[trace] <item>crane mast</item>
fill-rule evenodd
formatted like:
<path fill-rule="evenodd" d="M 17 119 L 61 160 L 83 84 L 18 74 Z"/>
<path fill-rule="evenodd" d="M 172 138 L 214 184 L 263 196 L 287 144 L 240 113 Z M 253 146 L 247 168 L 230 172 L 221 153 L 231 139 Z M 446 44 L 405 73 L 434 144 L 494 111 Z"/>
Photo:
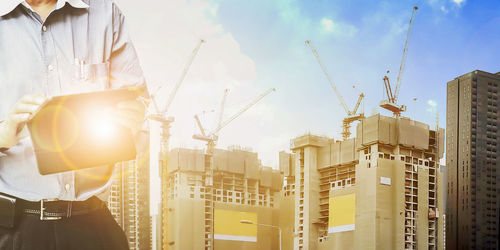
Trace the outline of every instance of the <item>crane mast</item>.
<path fill-rule="evenodd" d="M 216 134 L 223 128 L 233 121 L 261 100 L 266 96 L 277 89 L 273 88 L 272 88 L 259 95 L 258 97 L 248 104 L 238 112 L 225 121 L 216 128 L 212 134 Z"/>
<path fill-rule="evenodd" d="M 191 65 L 201 46 L 205 41 L 201 39 L 193 51 L 181 74 L 181 76 L 169 96 L 165 107 L 162 111 L 157 102 L 155 96 L 164 86 L 164 85 L 159 86 L 156 90 L 151 92 L 150 96 L 150 100 L 153 104 L 153 112 L 148 115 L 148 119 L 157 121 L 161 124 L 160 137 L 160 148 L 159 157 L 160 163 L 159 168 L 159 172 L 161 180 L 161 202 L 162 212 L 168 208 L 168 181 L 169 175 L 166 166 L 168 161 L 167 157 L 169 145 L 170 133 L 170 126 L 174 119 L 173 117 L 167 117 L 167 112 L 183 81 Z M 167 217 L 164 216 L 161 223 L 163 228 L 167 226 Z M 161 242 L 167 242 L 167 236 L 166 234 L 162 236 Z"/>
<path fill-rule="evenodd" d="M 414 6 L 410 20 L 406 38 L 401 62 L 400 67 L 398 74 L 395 89 L 393 93 L 389 79 L 387 75 L 383 77 L 385 91 L 387 95 L 387 100 L 383 100 L 380 104 L 380 108 L 381 107 L 390 111 L 393 112 L 394 116 L 398 117 L 402 112 L 406 111 L 406 105 L 398 105 L 397 101 L 399 94 L 406 62 L 409 42 L 410 40 L 415 14 L 419 7 Z"/>
<path fill-rule="evenodd" d="M 235 114 L 220 124 L 219 123 L 218 127 L 211 132 L 205 135 L 205 131 L 203 128 L 198 116 L 195 114 L 195 119 L 202 135 L 193 135 L 193 139 L 205 141 L 207 142 L 207 153 L 213 152 L 213 148 L 218 140 L 218 133 L 226 126 L 240 116 L 249 109 L 256 104 L 266 96 L 277 89 L 272 88 L 261 94 Z"/>
<path fill-rule="evenodd" d="M 167 100 L 167 103 L 163 111 L 163 114 L 167 112 L 173 100 L 177 93 L 177 92 L 186 76 L 190 67 L 192 64 L 201 46 L 205 41 L 201 38 L 200 40 L 195 48 L 192 53 L 190 57 L 181 74 L 181 76 L 177 82 L 174 88 L 170 94 Z"/>
<path fill-rule="evenodd" d="M 403 51 L 402 59 L 399 72 L 397 78 L 396 88 L 395 89 L 394 102 L 397 102 L 398 97 L 401 84 L 404 70 L 406 63 L 407 54 L 408 50 L 408 46 L 410 39 L 412 29 L 413 25 L 413 21 L 415 14 L 419 7 L 415 6 L 414 5 L 412 15 L 410 19 L 407 35 Z"/>
<path fill-rule="evenodd" d="M 229 89 L 225 89 L 224 93 L 219 112 L 219 117 L 217 125 L 218 128 L 222 123 L 222 121 L 224 113 L 225 105 L 227 96 L 229 92 Z"/>
<path fill-rule="evenodd" d="M 151 98 L 155 109 L 155 113 L 157 113 L 157 117 L 159 115 L 165 115 L 168 111 L 173 101 L 189 70 L 197 54 L 200 49 L 202 44 L 206 42 L 204 41 L 206 40 L 200 39 L 194 50 L 192 52 L 182 72 L 180 77 L 176 83 L 173 89 L 170 93 L 167 100 L 166 104 L 163 110 L 161 110 L 158 104 L 157 104 L 155 96 L 165 85 L 162 85 L 155 90 L 151 95 Z"/>
<path fill-rule="evenodd" d="M 204 228 L 205 234 L 205 250 L 213 250 L 214 246 L 213 241 L 214 226 L 213 222 L 214 202 L 213 177 L 214 175 L 214 160 L 213 156 L 215 152 L 215 146 L 218 139 L 218 132 L 241 115 L 269 94 L 276 90 L 272 88 L 263 93 L 224 122 L 222 122 L 222 115 L 225 101 L 228 91 L 226 90 L 223 97 L 218 125 L 216 129 L 207 135 L 197 115 L 194 116 L 202 135 L 193 135 L 193 138 L 199 140 L 206 141 L 207 145 L 205 163 L 205 173 L 202 180 L 205 184 L 204 191 L 204 198 L 205 224 Z"/>
<path fill-rule="evenodd" d="M 356 114 L 359 107 L 364 97 L 364 95 L 362 92 L 359 96 L 356 104 L 355 107 L 352 112 L 354 114 Z"/>
<path fill-rule="evenodd" d="M 347 114 L 351 113 L 350 112 L 343 98 L 329 74 L 320 57 L 319 54 L 315 48 L 312 44 L 310 40 L 306 40 L 305 43 L 309 46 L 317 61 L 328 80 L 331 86 L 340 102 Z"/>
<path fill-rule="evenodd" d="M 347 115 L 347 117 L 343 119 L 342 134 L 343 140 L 347 140 L 351 135 L 350 130 L 351 123 L 355 121 L 360 120 L 364 118 L 364 113 L 357 114 L 357 111 L 360 105 L 360 104 L 364 97 L 363 93 L 360 94 L 357 102 L 354 109 L 351 112 L 348 108 L 342 96 L 338 90 L 336 86 L 325 67 L 317 51 L 310 40 L 306 40 L 305 42 L 310 48 L 317 61 L 329 82 L 336 95 L 344 109 Z"/>
<path fill-rule="evenodd" d="M 206 134 L 205 130 L 202 125 L 198 115 L 196 114 L 194 117 L 197 124 L 199 128 L 202 135 L 202 136 L 206 136 Z"/>

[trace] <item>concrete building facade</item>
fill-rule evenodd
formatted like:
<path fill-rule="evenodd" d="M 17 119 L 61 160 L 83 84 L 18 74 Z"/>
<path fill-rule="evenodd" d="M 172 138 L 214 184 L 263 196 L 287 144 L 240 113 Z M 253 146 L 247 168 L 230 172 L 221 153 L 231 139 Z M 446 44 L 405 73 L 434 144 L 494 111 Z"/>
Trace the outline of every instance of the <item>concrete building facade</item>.
<path fill-rule="evenodd" d="M 202 150 L 178 148 L 169 152 L 166 172 L 161 173 L 165 194 L 161 195 L 167 199 L 162 202 L 162 220 L 163 225 L 162 232 L 162 249 L 207 249 L 207 237 L 214 245 L 208 245 L 209 249 L 255 249 L 270 250 L 279 248 L 278 211 L 277 201 L 282 185 L 282 177 L 279 171 L 261 165 L 256 153 L 236 148 L 225 150 L 216 149 L 213 156 L 214 169 L 213 174 L 213 184 L 207 188 L 204 178 L 209 160 Z M 240 223 L 242 220 L 262 225 Z"/>
<path fill-rule="evenodd" d="M 129 242 L 129 246 L 131 250 L 146 250 L 151 249 L 151 235 L 150 200 L 149 150 L 147 152 L 139 154 L 136 160 L 118 163 L 115 167 L 115 172 L 110 189 L 110 193 L 107 203 L 111 213 L 125 233 Z"/>
<path fill-rule="evenodd" d="M 447 188 L 447 199 L 446 224 L 447 249 L 500 249 L 500 158 L 498 154 L 500 150 L 499 116 L 500 114 L 498 93 L 500 89 L 500 73 L 493 74 L 477 70 L 456 78 L 447 84 L 447 123 L 446 144 Z"/>
<path fill-rule="evenodd" d="M 439 160 L 443 155 L 444 130 L 432 131 L 428 125 L 405 118 L 397 118 L 375 115 L 364 119 L 358 124 L 356 138 L 340 141 L 321 136 L 307 135 L 293 139 L 291 143 L 292 154 L 280 153 L 280 168 L 284 175 L 285 181 L 280 205 L 279 224 L 283 227 L 283 249 L 294 249 L 298 250 L 315 249 L 444 249 L 443 218 L 442 175 L 439 168 Z"/>

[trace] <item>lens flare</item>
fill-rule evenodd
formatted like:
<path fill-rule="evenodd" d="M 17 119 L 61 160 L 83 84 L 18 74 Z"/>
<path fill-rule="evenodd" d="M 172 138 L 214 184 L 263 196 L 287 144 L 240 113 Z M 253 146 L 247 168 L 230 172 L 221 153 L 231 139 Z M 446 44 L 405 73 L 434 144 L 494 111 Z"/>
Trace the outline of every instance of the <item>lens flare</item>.
<path fill-rule="evenodd" d="M 110 117 L 104 113 L 101 114 L 97 114 L 92 118 L 94 119 L 89 119 L 89 130 L 90 136 L 94 137 L 100 140 L 107 140 L 112 139 L 115 133 L 116 125 L 115 125 Z"/>

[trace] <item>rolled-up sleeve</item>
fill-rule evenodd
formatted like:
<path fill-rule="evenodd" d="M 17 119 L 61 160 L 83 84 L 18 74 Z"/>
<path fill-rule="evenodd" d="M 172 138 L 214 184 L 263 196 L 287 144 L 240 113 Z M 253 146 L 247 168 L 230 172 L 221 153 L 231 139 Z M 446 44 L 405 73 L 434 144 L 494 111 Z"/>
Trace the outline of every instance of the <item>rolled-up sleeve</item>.
<path fill-rule="evenodd" d="M 135 49 L 131 40 L 126 21 L 124 16 L 118 7 L 113 2 L 113 40 L 110 61 L 110 82 L 111 88 L 117 88 L 129 85 L 135 85 L 144 88 L 146 94 L 147 93 L 144 75 Z"/>

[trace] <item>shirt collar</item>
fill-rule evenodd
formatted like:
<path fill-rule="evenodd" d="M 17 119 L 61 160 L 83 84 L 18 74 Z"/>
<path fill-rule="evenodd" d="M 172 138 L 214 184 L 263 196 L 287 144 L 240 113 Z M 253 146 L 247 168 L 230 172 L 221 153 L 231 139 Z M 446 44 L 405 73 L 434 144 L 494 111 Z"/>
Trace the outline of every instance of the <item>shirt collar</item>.
<path fill-rule="evenodd" d="M 8 14 L 14 10 L 19 4 L 27 3 L 24 1 L 26 0 L 1 0 L 0 7 L 0 17 L 1 17 Z M 87 4 L 82 0 L 58 0 L 55 7 L 56 10 L 61 8 L 67 3 L 68 3 L 74 8 L 89 8 L 89 5 Z M 25 6 L 29 7 L 29 5 L 25 4 Z"/>

